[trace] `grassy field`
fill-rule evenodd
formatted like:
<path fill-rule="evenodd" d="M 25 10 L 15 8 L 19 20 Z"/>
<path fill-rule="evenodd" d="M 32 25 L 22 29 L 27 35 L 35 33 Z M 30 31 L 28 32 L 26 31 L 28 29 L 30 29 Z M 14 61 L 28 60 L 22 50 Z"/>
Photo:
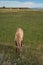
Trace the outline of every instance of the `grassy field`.
<path fill-rule="evenodd" d="M 24 40 L 25 44 L 34 43 L 43 43 L 43 12 L 39 11 L 30 11 L 32 12 L 28 11 L 30 12 L 0 12 L 0 42 L 6 42 L 7 43 L 8 42 L 9 43 L 14 41 L 14 38 L 15 32 L 18 27 L 22 27 L 24 31 Z"/>
<path fill-rule="evenodd" d="M 24 44 L 26 47 L 26 45 L 30 47 L 26 48 L 24 47 L 24 49 L 23 53 L 24 57 L 27 57 L 21 60 L 23 61 L 20 61 L 20 64 L 18 60 L 17 64 L 18 62 L 18 65 L 29 65 L 27 64 L 32 65 L 43 65 L 43 11 L 19 11 L 17 12 L 0 12 L 0 52 L 1 54 L 1 50 L 4 49 L 4 51 L 5 51 L 7 55 L 5 57 L 7 56 L 9 59 L 9 54 L 10 56 L 10 58 L 14 58 L 15 53 L 14 50 L 9 51 L 8 52 L 8 48 L 9 50 L 13 47 L 14 47 L 14 38 L 16 29 L 19 27 L 23 28 L 24 32 Z M 11 48 L 9 47 L 10 45 L 11 47 Z M 6 46 L 7 44 L 7 48 Z M 7 50 L 5 50 L 6 48 Z M 28 51 L 25 51 L 26 50 Z"/>

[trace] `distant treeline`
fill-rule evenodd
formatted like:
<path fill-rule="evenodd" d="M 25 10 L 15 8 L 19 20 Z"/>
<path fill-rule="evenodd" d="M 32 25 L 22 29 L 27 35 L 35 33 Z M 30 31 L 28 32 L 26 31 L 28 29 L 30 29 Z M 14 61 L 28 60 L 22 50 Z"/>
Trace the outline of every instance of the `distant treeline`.
<path fill-rule="evenodd" d="M 22 8 L 18 7 L 13 7 L 15 8 L 11 7 L 7 7 L 3 6 L 4 7 L 0 7 L 0 9 L 32 9 L 30 8 L 24 8 L 20 7 Z"/>

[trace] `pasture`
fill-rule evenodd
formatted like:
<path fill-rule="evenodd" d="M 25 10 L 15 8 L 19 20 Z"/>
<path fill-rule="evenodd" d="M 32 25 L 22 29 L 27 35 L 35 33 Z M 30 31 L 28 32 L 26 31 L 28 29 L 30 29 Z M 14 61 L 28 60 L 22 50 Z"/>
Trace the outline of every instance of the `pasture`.
<path fill-rule="evenodd" d="M 2 53 L 1 49 L 2 50 L 6 52 L 5 53 L 6 55 L 5 54 L 4 58 L 7 57 L 7 60 L 10 56 L 10 59 L 13 59 L 13 60 L 14 61 L 14 57 L 15 58 L 16 58 L 15 54 L 16 56 L 14 49 L 15 51 L 15 47 L 13 46 L 15 46 L 14 39 L 15 33 L 17 28 L 19 27 L 23 28 L 24 32 L 24 47 L 22 55 L 25 57 L 21 59 L 23 60 L 21 62 L 20 59 L 17 63 L 18 63 L 19 64 L 18 65 L 38 65 L 43 65 L 43 11 L 23 11 L 11 12 L 13 11 L 9 12 L 10 11 L 6 12 L 0 12 L 0 53 Z M 14 50 L 9 50 L 12 49 Z M 15 64 L 16 63 L 16 60 L 15 62 Z M 4 60 L 6 60 L 5 58 Z M 11 61 L 12 61 L 12 60 L 9 60 Z M 14 62 L 13 62 L 11 63 L 14 63 Z M 16 64 L 14 65 L 17 65 Z"/>

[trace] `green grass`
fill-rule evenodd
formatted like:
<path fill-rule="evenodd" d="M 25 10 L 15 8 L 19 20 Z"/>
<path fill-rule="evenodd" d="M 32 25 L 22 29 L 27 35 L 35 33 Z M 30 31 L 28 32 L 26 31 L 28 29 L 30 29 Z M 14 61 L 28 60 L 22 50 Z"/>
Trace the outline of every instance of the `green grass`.
<path fill-rule="evenodd" d="M 9 43 L 14 41 L 14 38 L 15 32 L 18 27 L 22 27 L 24 31 L 24 40 L 25 44 L 32 43 L 30 42 L 35 43 L 43 43 L 43 10 L 42 12 L 40 11 L 31 11 L 27 12 L 0 12 L 0 42 L 9 42 Z"/>
<path fill-rule="evenodd" d="M 22 12 L 18 11 L 19 12 L 0 12 L 0 53 L 2 53 L 2 55 L 4 51 L 4 58 L 3 56 L 3 61 L 7 61 L 9 59 L 12 64 L 13 65 L 14 63 L 18 63 L 15 65 L 19 64 L 17 65 L 43 65 L 43 11 L 23 11 L 25 12 L 21 11 Z M 23 48 L 22 55 L 21 59 L 17 60 L 17 56 L 15 52 L 14 41 L 14 40 L 16 29 L 19 27 L 23 28 L 24 32 L 24 47 Z M 30 47 L 26 47 L 26 45 L 28 46 Z"/>

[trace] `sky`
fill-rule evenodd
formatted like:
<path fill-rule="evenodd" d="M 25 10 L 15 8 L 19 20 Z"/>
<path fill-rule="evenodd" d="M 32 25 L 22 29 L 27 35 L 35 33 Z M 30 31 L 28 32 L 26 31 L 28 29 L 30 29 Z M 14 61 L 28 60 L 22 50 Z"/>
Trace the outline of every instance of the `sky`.
<path fill-rule="evenodd" d="M 0 7 L 4 7 L 2 6 L 9 7 L 22 7 L 25 8 L 23 7 L 28 8 L 43 8 L 43 0 L 0 0 Z"/>

